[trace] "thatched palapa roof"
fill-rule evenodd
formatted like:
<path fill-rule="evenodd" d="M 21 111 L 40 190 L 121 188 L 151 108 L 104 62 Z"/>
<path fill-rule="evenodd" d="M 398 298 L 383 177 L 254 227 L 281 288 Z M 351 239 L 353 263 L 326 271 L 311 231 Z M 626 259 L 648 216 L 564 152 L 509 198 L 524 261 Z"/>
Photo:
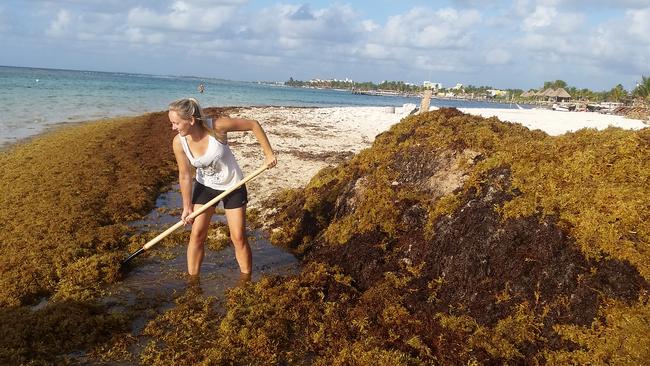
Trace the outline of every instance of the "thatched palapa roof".
<path fill-rule="evenodd" d="M 551 88 L 549 88 L 537 93 L 538 96 L 549 97 L 555 96 L 554 95 L 554 90 Z"/>
<path fill-rule="evenodd" d="M 561 98 L 571 98 L 571 95 L 563 88 L 558 88 L 556 89 L 555 90 L 555 96 Z"/>
<path fill-rule="evenodd" d="M 551 88 L 548 88 L 543 91 L 539 93 L 536 94 L 539 96 L 549 97 L 564 98 L 571 98 L 571 95 L 563 88 L 559 88 L 555 89 Z"/>
<path fill-rule="evenodd" d="M 544 97 L 567 98 L 571 98 L 571 95 L 563 88 L 559 88 L 555 89 L 551 88 L 548 88 L 541 91 L 537 91 L 533 90 L 527 91 L 521 94 L 521 97 L 527 98 L 530 97 Z"/>

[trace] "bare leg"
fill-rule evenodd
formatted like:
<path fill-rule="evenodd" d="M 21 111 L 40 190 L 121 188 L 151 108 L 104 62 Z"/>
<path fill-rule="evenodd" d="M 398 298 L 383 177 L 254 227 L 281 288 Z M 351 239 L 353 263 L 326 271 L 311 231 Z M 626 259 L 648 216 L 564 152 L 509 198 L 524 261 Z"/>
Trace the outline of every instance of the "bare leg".
<path fill-rule="evenodd" d="M 252 253 L 246 236 L 245 229 L 246 219 L 245 215 L 246 211 L 246 206 L 234 209 L 226 209 L 225 212 L 230 232 L 232 242 L 234 246 L 236 259 L 239 265 L 241 274 L 250 274 L 252 271 Z"/>
<path fill-rule="evenodd" d="M 204 257 L 204 248 L 210 222 L 212 216 L 215 211 L 215 207 L 210 207 L 205 211 L 194 219 L 187 251 L 187 266 L 189 275 L 194 276 L 199 274 L 201 265 Z M 194 210 L 198 210 L 201 205 L 195 203 Z"/>

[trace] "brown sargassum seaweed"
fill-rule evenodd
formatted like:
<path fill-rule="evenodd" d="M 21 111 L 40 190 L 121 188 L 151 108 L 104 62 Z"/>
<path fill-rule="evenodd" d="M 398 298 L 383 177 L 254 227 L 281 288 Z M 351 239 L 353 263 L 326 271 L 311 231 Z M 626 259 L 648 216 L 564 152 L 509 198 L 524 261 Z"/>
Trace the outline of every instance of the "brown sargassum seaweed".
<path fill-rule="evenodd" d="M 609 364 L 636 365 L 650 362 L 649 250 L 649 217 L 650 131 L 587 130 L 556 137 L 492 119 L 469 116 L 451 108 L 407 118 L 377 138 L 373 146 L 339 166 L 322 170 L 304 189 L 284 191 L 267 205 L 277 208 L 272 224 L 272 240 L 299 255 L 305 263 L 299 276 L 267 278 L 229 293 L 223 315 L 209 313 L 206 300 L 190 296 L 151 325 L 150 334 L 161 334 L 166 341 L 151 343 L 140 359 L 156 365 L 173 358 L 176 363 L 277 365 L 284 364 L 347 365 Z M 206 331 L 203 342 L 198 342 L 195 320 L 202 316 L 209 320 L 199 322 Z M 188 306 L 201 313 L 188 317 Z M 189 344 L 201 353 L 186 352 Z"/>
<path fill-rule="evenodd" d="M 3 224 L 0 239 L 0 363 L 7 364 L 67 362 L 66 354 L 89 347 L 110 338 L 111 333 L 128 331 L 128 317 L 124 314 L 108 314 L 93 300 L 104 285 L 118 281 L 120 277 L 119 263 L 129 249 L 128 221 L 138 218 L 152 208 L 159 191 L 174 178 L 175 164 L 170 153 L 172 135 L 165 113 L 155 113 L 136 118 L 123 118 L 61 128 L 10 148 L 0 154 L 0 178 L 3 187 L 0 202 L 0 220 Z M 47 306 L 32 311 L 29 307 L 44 299 L 50 299 Z"/>
<path fill-rule="evenodd" d="M 290 277 L 272 277 L 229 291 L 221 312 L 214 304 L 218 300 L 190 291 L 177 298 L 175 306 L 150 320 L 142 332 L 149 340 L 139 356 L 128 353 L 134 338 L 126 314 L 106 314 L 90 300 L 96 290 L 86 283 L 118 281 L 112 259 L 128 245 L 119 232 L 101 230 L 135 214 L 150 206 L 158 186 L 174 178 L 167 145 L 152 164 L 147 179 L 137 183 L 142 199 L 122 199 L 120 209 L 107 209 L 113 189 L 125 195 L 134 170 L 122 174 L 123 165 L 114 164 L 112 171 L 129 178 L 88 197 L 94 214 L 84 218 L 85 203 L 78 203 L 76 218 L 67 219 L 61 205 L 43 214 L 40 225 L 21 229 L 26 213 L 14 220 L 8 209 L 31 201 L 32 190 L 16 190 L 2 206 L 2 219 L 9 224 L 3 239 L 1 310 L 1 359 L 7 363 L 65 361 L 71 351 L 92 349 L 91 358 L 147 364 L 227 364 L 404 365 L 555 364 L 634 365 L 650 363 L 650 304 L 647 300 L 650 276 L 650 129 L 631 131 L 611 128 L 604 131 L 584 130 L 556 137 L 497 120 L 465 115 L 451 108 L 409 117 L 376 138 L 374 145 L 339 166 L 324 169 L 303 189 L 283 191 L 267 204 L 277 209 L 270 224 L 272 241 L 293 251 L 304 261 L 301 273 Z M 21 174 L 10 175 L 5 167 L 16 169 L 30 161 L 39 161 L 44 171 L 55 170 L 55 158 L 48 166 L 35 156 L 15 166 L 2 157 L 4 187 Z M 22 306 L 50 293 L 58 300 L 36 312 Z M 72 189 L 45 199 L 41 210 L 50 210 L 57 199 L 76 197 Z M 74 327 L 53 327 L 67 309 Z M 150 158 L 145 145 L 134 149 L 129 159 Z M 65 231 L 56 231 L 55 218 L 69 223 Z M 38 265 L 44 249 L 50 253 L 44 266 Z M 89 233 L 81 234 L 86 226 L 93 226 Z M 85 338 L 74 329 L 92 334 Z M 158 144 L 170 138 L 158 136 Z"/>
<path fill-rule="evenodd" d="M 267 281 L 232 296 L 219 349 L 228 348 L 230 353 L 215 350 L 207 355 L 223 363 L 245 358 L 250 363 L 381 364 L 629 364 L 650 363 L 650 306 L 647 293 L 650 276 L 650 128 L 635 132 L 611 128 L 601 132 L 587 129 L 557 137 L 496 120 L 465 115 L 451 108 L 407 118 L 376 139 L 374 145 L 340 166 L 323 170 L 303 189 L 284 192 L 273 204 L 278 208 L 271 239 L 302 257 L 306 267 L 297 279 Z M 276 334 L 262 355 L 252 355 L 250 351 L 264 336 L 257 332 L 273 323 Z M 257 309 L 246 312 L 252 302 Z"/>

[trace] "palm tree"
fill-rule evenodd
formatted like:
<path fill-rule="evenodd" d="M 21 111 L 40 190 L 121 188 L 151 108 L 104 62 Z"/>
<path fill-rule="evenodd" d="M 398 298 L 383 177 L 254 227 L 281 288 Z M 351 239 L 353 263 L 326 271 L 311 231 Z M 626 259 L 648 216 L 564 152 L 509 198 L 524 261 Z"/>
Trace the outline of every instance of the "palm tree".
<path fill-rule="evenodd" d="M 613 102 L 618 102 L 625 98 L 627 95 L 627 93 L 621 84 L 619 84 L 615 87 L 610 90 L 609 95 L 609 99 L 615 101 Z"/>
<path fill-rule="evenodd" d="M 650 77 L 642 76 L 642 79 L 640 83 L 637 83 L 637 85 L 633 92 L 634 97 L 639 97 L 644 99 L 649 102 L 650 102 Z"/>
<path fill-rule="evenodd" d="M 544 85 L 543 89 L 554 88 L 552 89 L 563 88 L 567 88 L 567 84 L 565 81 L 561 80 L 556 80 L 552 82 L 550 81 L 546 81 L 544 84 Z"/>

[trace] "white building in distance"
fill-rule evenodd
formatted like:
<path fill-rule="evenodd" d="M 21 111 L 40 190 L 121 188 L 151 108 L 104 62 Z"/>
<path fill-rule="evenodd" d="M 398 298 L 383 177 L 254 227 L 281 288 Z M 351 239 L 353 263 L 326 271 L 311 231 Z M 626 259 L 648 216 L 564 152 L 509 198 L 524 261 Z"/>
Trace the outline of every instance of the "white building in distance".
<path fill-rule="evenodd" d="M 424 81 L 423 83 L 423 87 L 429 89 L 437 90 L 442 89 L 442 84 L 429 81 Z"/>
<path fill-rule="evenodd" d="M 486 91 L 491 97 L 502 96 L 507 96 L 508 92 L 503 90 L 494 89 L 490 89 Z"/>

